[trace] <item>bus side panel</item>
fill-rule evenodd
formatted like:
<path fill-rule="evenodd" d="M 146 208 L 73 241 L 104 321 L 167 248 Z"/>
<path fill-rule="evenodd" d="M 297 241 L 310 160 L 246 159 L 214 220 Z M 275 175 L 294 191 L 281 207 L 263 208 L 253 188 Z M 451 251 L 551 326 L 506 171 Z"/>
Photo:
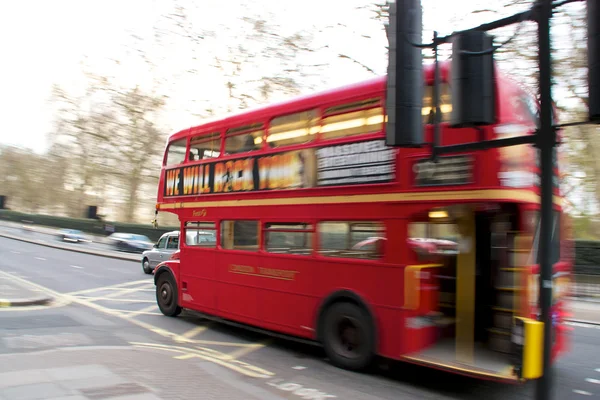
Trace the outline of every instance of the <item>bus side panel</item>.
<path fill-rule="evenodd" d="M 259 292 L 264 280 L 259 274 L 259 270 L 265 257 L 255 252 L 221 250 L 216 258 L 217 277 L 216 292 L 216 305 L 220 316 L 241 322 L 256 325 L 260 321 L 259 308 Z"/>
<path fill-rule="evenodd" d="M 300 256 L 291 256 L 267 254 L 262 261 L 264 268 L 262 272 L 262 286 L 259 292 L 259 303 L 261 319 L 266 328 L 280 331 L 286 333 L 308 338 L 314 338 L 314 322 L 312 312 L 317 306 L 318 302 L 315 292 L 316 273 L 321 266 L 312 257 Z"/>
<path fill-rule="evenodd" d="M 361 298 L 371 312 L 376 325 L 377 335 L 376 340 L 378 344 L 377 353 L 387 357 L 398 358 L 400 355 L 402 336 L 400 329 L 402 322 L 402 311 L 400 307 L 403 290 L 402 268 L 396 266 L 384 265 L 378 262 L 358 262 L 354 260 L 348 260 L 332 258 L 326 259 L 321 258 L 321 262 L 316 262 L 318 269 L 314 275 L 318 278 L 313 282 L 319 293 L 319 298 L 324 299 L 337 291 L 346 290 L 354 293 Z"/>

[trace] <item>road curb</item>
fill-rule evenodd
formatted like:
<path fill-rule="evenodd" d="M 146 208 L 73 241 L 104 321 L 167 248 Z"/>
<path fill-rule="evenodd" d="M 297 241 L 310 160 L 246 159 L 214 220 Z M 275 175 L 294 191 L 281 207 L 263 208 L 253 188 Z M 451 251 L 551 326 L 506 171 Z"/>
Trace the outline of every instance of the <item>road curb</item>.
<path fill-rule="evenodd" d="M 53 300 L 53 297 L 47 296 L 43 297 L 34 298 L 26 299 L 15 299 L 11 300 L 5 299 L 0 299 L 0 308 L 18 307 L 33 306 L 45 305 L 49 303 Z"/>
<path fill-rule="evenodd" d="M 141 262 L 141 255 L 139 256 L 128 255 L 124 255 L 105 253 L 100 252 L 86 249 L 77 249 L 70 247 L 61 245 L 38 241 L 38 240 L 29 239 L 4 233 L 0 233 L 0 237 L 15 240 L 21 241 L 38 245 L 48 247 L 69 251 L 92 255 L 115 259 L 123 260 L 126 261 Z"/>
<path fill-rule="evenodd" d="M 581 320 L 567 319 L 569 320 L 564 320 L 569 323 L 584 324 L 598 326 L 600 326 L 600 322 L 585 320 Z"/>

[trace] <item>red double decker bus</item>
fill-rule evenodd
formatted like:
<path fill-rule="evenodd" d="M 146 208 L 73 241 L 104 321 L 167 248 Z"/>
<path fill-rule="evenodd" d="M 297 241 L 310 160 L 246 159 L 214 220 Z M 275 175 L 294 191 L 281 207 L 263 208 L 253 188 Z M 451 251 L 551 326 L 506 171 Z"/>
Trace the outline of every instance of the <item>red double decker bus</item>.
<path fill-rule="evenodd" d="M 530 145 L 452 154 L 431 162 L 431 148 L 397 148 L 385 146 L 385 76 L 344 87 L 229 116 L 175 133 L 168 139 L 160 179 L 157 210 L 175 213 L 181 222 L 180 252 L 154 270 L 158 306 L 164 315 L 176 316 L 185 308 L 224 320 L 320 342 L 334 365 L 355 370 L 366 367 L 376 355 L 486 378 L 517 382 L 541 376 L 543 325 L 538 319 L 537 287 L 538 283 L 537 245 L 540 196 L 536 150 Z M 531 134 L 537 127 L 537 104 L 534 98 L 505 76 L 497 74 L 497 124 L 478 129 L 451 127 L 448 122 L 452 107 L 448 64 L 441 64 L 441 145 L 448 145 Z M 566 350 L 564 292 L 571 267 L 568 230 L 556 184 L 552 258 L 555 274 L 553 357 Z M 426 141 L 432 142 L 433 66 L 425 66 L 423 112 Z"/>

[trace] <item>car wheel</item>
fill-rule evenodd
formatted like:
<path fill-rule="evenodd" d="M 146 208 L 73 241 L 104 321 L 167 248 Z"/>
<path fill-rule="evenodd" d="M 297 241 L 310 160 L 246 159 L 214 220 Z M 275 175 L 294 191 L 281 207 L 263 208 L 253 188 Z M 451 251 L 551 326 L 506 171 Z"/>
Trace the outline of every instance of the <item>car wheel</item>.
<path fill-rule="evenodd" d="M 181 313 L 182 309 L 178 304 L 177 288 L 175 282 L 170 273 L 162 273 L 157 280 L 156 289 L 156 296 L 158 305 L 160 310 L 164 315 L 174 317 Z"/>
<path fill-rule="evenodd" d="M 341 302 L 332 304 L 326 311 L 323 321 L 322 342 L 326 353 L 332 363 L 341 368 L 351 370 L 363 370 L 369 366 L 374 357 L 374 345 L 375 341 L 374 334 L 374 330 L 368 314 L 361 308 L 354 304 L 345 302 Z"/>
<path fill-rule="evenodd" d="M 144 258 L 142 262 L 142 265 L 144 273 L 148 274 L 152 274 L 152 270 L 150 267 L 149 260 L 146 258 Z"/>

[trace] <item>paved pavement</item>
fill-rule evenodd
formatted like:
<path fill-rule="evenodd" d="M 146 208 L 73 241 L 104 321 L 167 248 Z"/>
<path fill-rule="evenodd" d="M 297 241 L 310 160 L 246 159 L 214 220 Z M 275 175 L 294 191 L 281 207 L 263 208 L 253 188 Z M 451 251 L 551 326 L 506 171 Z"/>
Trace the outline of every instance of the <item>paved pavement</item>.
<path fill-rule="evenodd" d="M 280 400 L 286 398 L 271 392 L 267 385 L 256 386 L 256 380 L 263 384 L 264 378 L 241 378 L 234 373 L 225 371 L 211 362 L 201 362 L 176 359 L 160 349 L 134 345 L 113 346 L 63 347 L 50 351 L 0 355 L 0 399 L 95 400 L 107 399 L 116 400 L 200 399 Z"/>
<path fill-rule="evenodd" d="M 584 301 L 572 300 L 567 304 L 572 314 L 571 320 L 591 322 L 595 323 L 600 324 L 600 302 L 594 302 Z"/>
<path fill-rule="evenodd" d="M 76 399 L 141 398 L 188 399 L 310 399 L 329 398 L 366 400 L 385 399 L 532 399 L 534 383 L 523 386 L 500 385 L 397 362 L 382 362 L 370 373 L 359 374 L 337 369 L 328 363 L 321 349 L 210 322 L 188 312 L 177 318 L 168 318 L 161 315 L 156 306 L 152 277 L 144 274 L 139 263 L 76 253 L 0 238 L 0 275 L 29 288 L 51 294 L 55 299 L 47 306 L 0 308 L 0 400 L 69 398 Z M 572 350 L 556 364 L 555 399 L 592 398 L 600 395 L 600 362 L 596 353 L 600 345 L 600 326 L 584 323 L 572 323 Z M 14 372 L 22 378 L 4 374 Z"/>

